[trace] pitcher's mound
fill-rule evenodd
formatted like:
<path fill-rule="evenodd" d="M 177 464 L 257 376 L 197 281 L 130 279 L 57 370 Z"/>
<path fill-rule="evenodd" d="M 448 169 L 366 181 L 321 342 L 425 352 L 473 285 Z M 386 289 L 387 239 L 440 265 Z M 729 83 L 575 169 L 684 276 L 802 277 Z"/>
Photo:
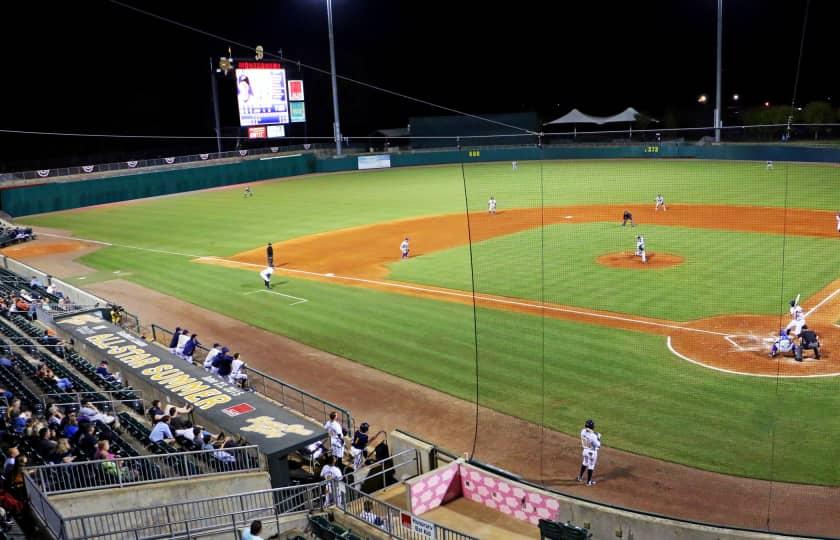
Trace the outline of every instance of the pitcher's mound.
<path fill-rule="evenodd" d="M 612 253 L 599 256 L 596 260 L 597 263 L 610 267 L 619 268 L 644 269 L 657 269 L 671 267 L 681 264 L 684 260 L 681 256 L 664 253 L 647 253 L 647 263 L 643 263 L 640 257 L 634 255 L 633 252 L 623 252 L 621 253 Z"/>

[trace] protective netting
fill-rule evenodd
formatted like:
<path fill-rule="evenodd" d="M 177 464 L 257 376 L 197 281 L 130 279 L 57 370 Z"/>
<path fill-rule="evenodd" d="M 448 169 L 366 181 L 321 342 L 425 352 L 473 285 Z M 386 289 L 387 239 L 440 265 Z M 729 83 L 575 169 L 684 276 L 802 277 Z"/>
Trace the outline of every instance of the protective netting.
<path fill-rule="evenodd" d="M 552 148 L 547 144 L 533 161 L 464 162 L 461 166 L 470 245 L 426 255 L 396 276 L 444 288 L 474 292 L 475 365 L 459 370 L 461 379 L 473 372 L 477 400 L 473 457 L 559 491 L 635 509 L 704 522 L 802 534 L 829 535 L 838 531 L 834 509 L 840 501 L 840 469 L 836 460 L 840 423 L 833 412 L 840 403 L 840 358 L 833 350 L 840 339 L 840 230 L 840 169 L 834 166 L 778 161 L 779 147 L 757 147 L 751 160 L 551 160 Z M 596 487 L 576 482 L 581 460 L 580 431 L 586 419 L 593 419 L 605 445 L 594 473 Z M 807 340 L 794 337 L 803 325 L 790 310 L 792 300 L 800 307 L 806 323 L 821 339 L 821 359 L 809 348 L 796 352 Z M 787 327 L 795 349 L 769 357 L 772 348 Z M 652 153 L 667 154 L 662 144 L 651 142 Z M 445 266 L 445 274 L 424 271 Z M 466 430 L 472 419 L 465 418 L 459 429 Z"/>

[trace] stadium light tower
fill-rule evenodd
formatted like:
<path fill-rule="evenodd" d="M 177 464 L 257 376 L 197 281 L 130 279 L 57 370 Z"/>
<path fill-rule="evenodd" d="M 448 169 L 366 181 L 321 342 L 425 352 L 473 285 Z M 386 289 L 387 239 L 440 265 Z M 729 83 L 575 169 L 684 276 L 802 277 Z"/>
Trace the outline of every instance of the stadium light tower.
<path fill-rule="evenodd" d="M 334 114 L 334 122 L 333 127 L 336 146 L 336 154 L 340 156 L 342 152 L 341 131 L 339 117 L 339 109 L 337 91 L 335 54 L 333 25 L 332 0 L 326 0 L 330 49 L 331 67 L 331 73 L 332 95 Z"/>
<path fill-rule="evenodd" d="M 720 142 L 722 120 L 721 115 L 722 83 L 722 32 L 723 0 L 717 0 L 717 42 L 716 85 L 715 108 L 714 114 L 715 142 Z"/>

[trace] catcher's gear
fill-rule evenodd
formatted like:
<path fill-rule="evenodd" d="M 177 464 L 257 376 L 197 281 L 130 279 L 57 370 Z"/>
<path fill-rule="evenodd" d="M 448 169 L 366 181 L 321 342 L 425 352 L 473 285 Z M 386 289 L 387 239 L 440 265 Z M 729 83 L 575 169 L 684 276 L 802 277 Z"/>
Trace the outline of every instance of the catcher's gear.
<path fill-rule="evenodd" d="M 594 421 L 590 419 L 585 422 L 585 427 L 590 429 L 594 429 L 595 425 Z"/>

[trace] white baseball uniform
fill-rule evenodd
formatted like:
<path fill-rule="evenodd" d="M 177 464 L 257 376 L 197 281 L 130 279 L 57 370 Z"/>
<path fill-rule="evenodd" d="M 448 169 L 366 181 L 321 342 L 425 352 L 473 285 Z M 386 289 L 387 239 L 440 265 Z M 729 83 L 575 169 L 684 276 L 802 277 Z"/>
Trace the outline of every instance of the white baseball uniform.
<path fill-rule="evenodd" d="M 408 240 L 404 240 L 400 245 L 400 250 L 403 258 L 407 258 L 409 253 L 409 244 Z"/>
<path fill-rule="evenodd" d="M 589 428 L 582 428 L 580 435 L 582 447 L 582 465 L 590 470 L 594 470 L 597 462 L 598 454 L 601 445 L 600 436 L 601 435 Z"/>
<path fill-rule="evenodd" d="M 789 310 L 792 319 L 785 328 L 785 330 L 791 330 L 795 336 L 801 333 L 802 328 L 806 323 L 803 308 L 799 305 L 794 305 Z"/>
<path fill-rule="evenodd" d="M 496 213 L 496 209 L 497 203 L 495 199 L 496 198 L 490 198 L 488 202 L 488 212 L 491 213 Z"/>
<path fill-rule="evenodd" d="M 270 287 L 270 280 L 272 275 L 274 271 L 274 269 L 270 267 L 267 267 L 259 273 L 264 282 L 266 287 Z"/>
<path fill-rule="evenodd" d="M 769 160 L 766 163 L 766 167 L 769 171 L 769 169 L 773 169 L 773 161 Z"/>
<path fill-rule="evenodd" d="M 658 195 L 655 200 L 656 205 L 655 210 L 658 210 L 657 211 L 661 208 L 666 209 L 664 202 L 664 197 L 660 195 Z"/>
<path fill-rule="evenodd" d="M 517 170 L 518 168 L 518 162 L 516 161 L 512 161 L 512 170 Z"/>
<path fill-rule="evenodd" d="M 331 452 L 339 460 L 343 459 L 345 442 L 343 437 L 343 430 L 339 422 L 335 420 L 331 420 L 325 423 L 324 427 L 328 433 L 330 438 Z"/>
<path fill-rule="evenodd" d="M 840 213 L 839 213 L 834 217 L 836 217 L 837 227 L 837 231 L 840 232 Z"/>

